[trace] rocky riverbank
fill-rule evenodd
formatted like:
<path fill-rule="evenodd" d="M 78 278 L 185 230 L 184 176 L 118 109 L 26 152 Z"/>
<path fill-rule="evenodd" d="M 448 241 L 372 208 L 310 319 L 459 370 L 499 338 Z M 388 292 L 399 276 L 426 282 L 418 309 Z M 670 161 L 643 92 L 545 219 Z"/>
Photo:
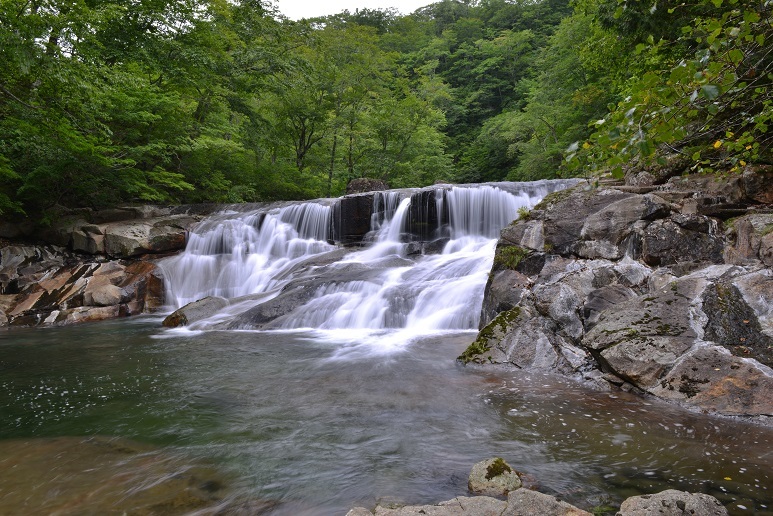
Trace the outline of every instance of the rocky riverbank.
<path fill-rule="evenodd" d="M 16 224 L 0 223 L 0 238 L 5 239 L 0 247 L 0 325 L 23 326 L 66 324 L 107 319 L 143 313 L 159 307 L 163 303 L 164 287 L 163 280 L 155 264 L 156 258 L 184 249 L 187 231 L 205 215 L 213 210 L 214 206 L 187 206 L 179 207 L 139 206 L 100 211 L 84 210 L 66 213 L 52 226 L 40 230 L 27 221 Z"/>
<path fill-rule="evenodd" d="M 484 299 L 480 334 L 459 360 L 465 363 L 505 364 L 515 368 L 548 371 L 594 383 L 601 388 L 620 388 L 644 393 L 710 413 L 749 417 L 770 424 L 773 414 L 773 172 L 770 168 L 727 178 L 682 175 L 661 184 L 582 186 L 550 195 L 533 210 L 502 230 Z"/>

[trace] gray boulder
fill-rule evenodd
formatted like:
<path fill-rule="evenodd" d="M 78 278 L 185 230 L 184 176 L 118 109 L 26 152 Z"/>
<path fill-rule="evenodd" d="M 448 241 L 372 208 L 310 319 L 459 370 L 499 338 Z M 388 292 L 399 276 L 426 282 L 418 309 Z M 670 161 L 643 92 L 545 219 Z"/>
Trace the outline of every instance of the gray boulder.
<path fill-rule="evenodd" d="M 472 468 L 468 480 L 468 488 L 472 493 L 493 496 L 501 496 L 521 487 L 522 483 L 518 474 L 514 469 L 501 458 L 495 457 L 476 463 Z"/>
<path fill-rule="evenodd" d="M 559 500 L 552 496 L 527 489 L 522 488 L 509 493 L 507 503 L 507 508 L 502 514 L 502 516 L 590 516 L 590 513 L 565 502 Z"/>
<path fill-rule="evenodd" d="M 724 506 L 714 497 L 700 493 L 691 493 L 674 490 L 668 490 L 655 494 L 630 497 L 623 502 L 617 516 L 681 516 L 685 515 L 716 516 L 726 516 L 728 513 Z"/>
<path fill-rule="evenodd" d="M 178 309 L 164 319 L 162 325 L 170 328 L 188 325 L 195 322 L 208 318 L 229 305 L 229 301 L 224 298 L 216 296 L 209 296 L 204 298 L 190 303 Z"/>
<path fill-rule="evenodd" d="M 647 226 L 642 237 L 642 261 L 651 266 L 660 266 L 671 265 L 686 262 L 698 262 L 723 263 L 724 240 L 719 233 L 717 221 L 702 215 L 691 215 L 677 214 L 665 220 L 658 220 Z"/>

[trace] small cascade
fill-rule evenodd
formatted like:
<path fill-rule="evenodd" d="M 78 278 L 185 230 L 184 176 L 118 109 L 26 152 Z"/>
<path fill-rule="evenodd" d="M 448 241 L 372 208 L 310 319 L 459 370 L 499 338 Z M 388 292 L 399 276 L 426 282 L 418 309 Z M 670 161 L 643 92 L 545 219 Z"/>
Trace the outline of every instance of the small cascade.
<path fill-rule="evenodd" d="M 260 208 L 245 213 L 225 212 L 206 220 L 191 234 L 186 252 L 163 262 L 170 301 L 178 307 L 207 296 L 234 298 L 261 293 L 260 299 L 247 297 L 229 312 L 213 318 L 212 327 L 248 329 L 399 330 L 418 332 L 477 328 L 484 289 L 500 229 L 518 217 L 518 209 L 533 207 L 545 194 L 569 186 L 571 182 L 543 181 L 536 183 L 508 183 L 467 186 L 446 185 L 420 190 L 389 191 L 345 197 L 335 202 L 311 202 Z M 275 303 L 270 320 L 253 312 L 261 310 L 261 303 Z M 332 243 L 333 239 L 348 244 L 360 242 L 358 247 L 348 250 Z M 338 248 L 337 255 L 325 260 L 315 258 Z M 359 229 L 364 211 L 367 215 L 364 229 Z M 197 327 L 208 328 L 206 320 Z"/>
<path fill-rule="evenodd" d="M 223 212 L 203 222 L 189 237 L 185 252 L 160 263 L 166 279 L 167 301 L 178 307 L 208 296 L 232 298 L 265 292 L 281 286 L 281 279 L 296 265 L 309 257 L 333 250 L 334 246 L 327 242 L 330 231 L 331 207 L 314 203 L 303 203 L 278 208 L 260 209 L 245 213 Z"/>

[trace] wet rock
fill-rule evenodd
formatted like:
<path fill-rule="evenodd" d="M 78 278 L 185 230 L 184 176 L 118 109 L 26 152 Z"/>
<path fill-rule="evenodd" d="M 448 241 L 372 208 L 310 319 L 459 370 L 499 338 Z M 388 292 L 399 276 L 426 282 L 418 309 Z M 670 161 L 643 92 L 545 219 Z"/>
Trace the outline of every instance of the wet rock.
<path fill-rule="evenodd" d="M 414 193 L 411 197 L 411 202 L 408 213 L 408 231 L 412 238 L 424 241 L 430 240 L 437 236 L 437 231 L 440 226 L 437 207 L 436 193 L 433 188 L 432 190 L 424 190 Z"/>
<path fill-rule="evenodd" d="M 370 231 L 371 219 L 373 211 L 373 195 L 364 194 L 343 197 L 335 205 L 333 211 L 333 239 L 344 244 L 349 244 L 361 242 L 364 236 Z"/>
<path fill-rule="evenodd" d="M 731 282 L 739 291 L 743 295 L 744 301 L 754 312 L 760 325 L 761 332 L 770 337 L 773 337 L 773 305 L 770 301 L 773 297 L 773 270 L 769 268 L 765 268 L 734 277 Z"/>
<path fill-rule="evenodd" d="M 482 328 L 489 324 L 499 313 L 512 309 L 521 301 L 524 295 L 528 290 L 532 282 L 527 276 L 516 271 L 508 269 L 491 272 L 485 291 L 486 292 L 482 307 L 480 327 Z"/>
<path fill-rule="evenodd" d="M 586 352 L 573 344 L 570 339 L 560 335 L 557 323 L 546 317 L 541 316 L 530 302 L 522 302 L 513 309 L 501 313 L 488 325 L 481 330 L 476 339 L 458 359 L 463 362 L 510 364 L 520 369 L 535 370 L 570 374 L 586 366 L 589 358 Z"/>
<path fill-rule="evenodd" d="M 514 469 L 501 458 L 495 457 L 476 463 L 472 468 L 468 480 L 468 488 L 472 493 L 493 496 L 499 496 L 508 494 L 509 492 L 519 488 L 522 484 L 518 474 Z"/>
<path fill-rule="evenodd" d="M 720 502 L 712 496 L 700 493 L 691 493 L 674 490 L 667 490 L 656 494 L 636 496 L 626 499 L 621 506 L 618 516 L 681 516 L 687 514 L 705 516 L 725 516 L 729 513 Z"/>
<path fill-rule="evenodd" d="M 216 296 L 209 296 L 204 298 L 190 303 L 178 309 L 164 319 L 162 325 L 169 328 L 184 326 L 212 316 L 219 311 L 229 305 L 229 301 L 224 298 Z"/>

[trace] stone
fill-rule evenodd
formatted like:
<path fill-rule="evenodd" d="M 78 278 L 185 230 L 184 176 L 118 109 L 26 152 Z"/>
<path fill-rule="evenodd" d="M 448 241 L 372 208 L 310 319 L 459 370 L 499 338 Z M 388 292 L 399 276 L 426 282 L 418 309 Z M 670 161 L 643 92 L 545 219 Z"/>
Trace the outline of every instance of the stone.
<path fill-rule="evenodd" d="M 617 284 L 609 285 L 593 291 L 588 295 L 582 307 L 582 311 L 583 323 L 586 331 L 591 329 L 598 321 L 602 312 L 632 298 L 636 297 L 636 293 L 631 288 Z"/>
<path fill-rule="evenodd" d="M 345 245 L 355 243 L 361 242 L 363 238 L 370 230 L 371 222 L 371 218 L 373 211 L 373 194 L 361 194 L 343 197 L 336 203 L 333 209 L 333 239 Z"/>
<path fill-rule="evenodd" d="M 679 361 L 677 365 L 663 377 L 657 386 L 651 389 L 652 393 L 662 398 L 686 403 L 716 413 L 727 415 L 746 416 L 773 415 L 773 370 L 756 361 L 733 356 L 730 352 L 720 346 L 703 346 L 692 351 Z"/>
<path fill-rule="evenodd" d="M 485 289 L 484 299 L 481 312 L 480 329 L 489 324 L 499 313 L 512 309 L 521 301 L 524 295 L 528 290 L 532 282 L 527 276 L 516 271 L 508 269 L 504 269 L 491 273 Z"/>
<path fill-rule="evenodd" d="M 656 267 L 686 262 L 699 262 L 722 263 L 724 244 L 722 239 L 718 232 L 716 222 L 702 215 L 687 215 L 677 214 L 668 219 L 658 220 L 647 226 L 642 237 L 642 259 L 648 265 Z"/>
<path fill-rule="evenodd" d="M 476 463 L 472 468 L 468 480 L 468 488 L 472 493 L 493 496 L 501 496 L 521 487 L 522 483 L 517 472 L 501 458 L 495 457 Z"/>
<path fill-rule="evenodd" d="M 168 217 L 136 220 L 112 223 L 105 226 L 104 245 L 105 253 L 114 257 L 130 257 L 150 253 L 162 253 L 180 250 L 185 247 L 186 237 L 187 232 L 200 218 L 184 215 L 173 215 Z"/>
<path fill-rule="evenodd" d="M 545 250 L 544 227 L 542 220 L 518 220 L 505 227 L 501 233 L 500 242 L 518 246 L 540 252 Z"/>
<path fill-rule="evenodd" d="M 507 506 L 507 502 L 486 496 L 466 497 L 461 496 L 433 505 L 409 506 L 395 508 L 389 507 L 377 506 L 374 513 L 364 512 L 368 510 L 358 507 L 355 512 L 350 511 L 347 515 L 355 516 L 369 514 L 374 514 L 378 516 L 447 516 L 458 515 L 481 516 L 500 516 Z"/>
<path fill-rule="evenodd" d="M 551 252 L 563 255 L 572 255 L 576 250 L 579 242 L 584 239 L 582 235 L 586 219 L 592 215 L 602 211 L 610 205 L 629 199 L 636 198 L 635 194 L 626 193 L 615 190 L 586 191 L 575 188 L 567 191 L 563 191 L 547 196 L 539 206 L 544 206 L 545 212 L 543 217 L 545 245 Z"/>
<path fill-rule="evenodd" d="M 685 515 L 708 516 L 725 516 L 729 513 L 722 504 L 715 497 L 700 493 L 692 493 L 675 490 L 668 490 L 655 494 L 630 497 L 623 502 L 617 516 L 681 516 Z"/>
<path fill-rule="evenodd" d="M 728 281 L 718 281 L 708 286 L 703 295 L 703 305 L 702 310 L 706 315 L 707 321 L 704 327 L 704 340 L 711 341 L 724 347 L 734 355 L 748 358 L 752 358 L 769 367 L 773 367 L 773 337 L 762 332 L 762 328 L 755 312 L 747 303 L 738 288 Z M 772 282 L 768 282 L 768 294 L 773 293 Z M 764 282 L 763 278 L 759 278 L 760 282 Z M 769 301 L 772 297 L 767 297 Z"/>
<path fill-rule="evenodd" d="M 589 513 L 570 504 L 559 500 L 552 496 L 527 489 L 521 488 L 509 493 L 507 501 L 507 507 L 505 511 L 501 513 L 501 516 L 591 516 Z"/>
<path fill-rule="evenodd" d="M 747 167 L 742 176 L 742 183 L 745 196 L 749 201 L 764 204 L 773 204 L 773 168 L 769 165 Z"/>
<path fill-rule="evenodd" d="M 189 325 L 200 320 L 208 318 L 229 305 L 229 301 L 225 298 L 216 296 L 209 296 L 190 303 L 178 309 L 164 319 L 162 325 L 170 328 Z"/>
<path fill-rule="evenodd" d="M 724 260 L 728 263 L 742 265 L 753 264 L 758 260 L 765 262 L 768 261 L 770 246 L 773 242 L 773 214 L 753 214 L 734 219 L 726 234 L 729 241 L 724 250 Z"/>
<path fill-rule="evenodd" d="M 124 297 L 124 292 L 120 287 L 110 284 L 108 284 L 99 289 L 90 292 L 84 295 L 84 304 L 92 306 L 108 306 L 117 305 L 121 303 Z"/>
<path fill-rule="evenodd" d="M 656 385 L 659 380 L 695 342 L 697 336 L 691 317 L 694 302 L 706 285 L 705 279 L 687 277 L 676 281 L 661 291 L 639 296 L 606 309 L 601 315 L 596 325 L 585 335 L 582 344 L 593 352 L 596 357 L 608 371 L 643 389 Z"/>
<path fill-rule="evenodd" d="M 381 180 L 372 178 L 366 178 L 356 178 L 349 181 L 346 187 L 346 193 L 347 195 L 371 192 L 376 191 L 383 191 L 389 189 L 389 185 L 385 182 Z"/>

